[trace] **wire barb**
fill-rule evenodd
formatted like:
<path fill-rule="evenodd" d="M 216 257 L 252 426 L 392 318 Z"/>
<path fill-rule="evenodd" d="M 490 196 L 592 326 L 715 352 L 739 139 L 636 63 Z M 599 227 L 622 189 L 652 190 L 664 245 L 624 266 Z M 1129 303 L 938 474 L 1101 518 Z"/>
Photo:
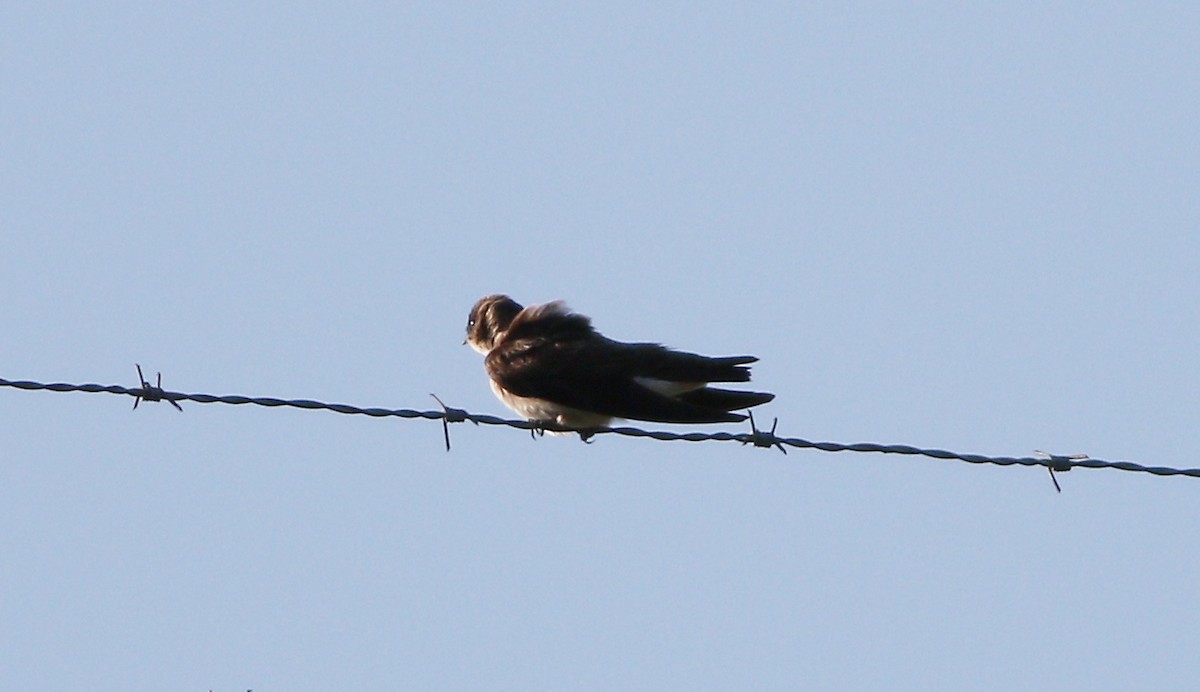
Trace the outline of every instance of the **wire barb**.
<path fill-rule="evenodd" d="M 1055 488 L 1058 493 L 1063 492 L 1056 476 L 1056 472 L 1069 472 L 1078 462 L 1086 460 L 1090 458 L 1087 454 L 1077 454 L 1065 456 L 1056 455 L 1039 450 L 1034 450 L 1035 455 L 1046 460 L 1045 464 Z"/>
<path fill-rule="evenodd" d="M 1086 455 L 1038 457 L 996 457 L 901 445 L 887 445 L 865 442 L 854 443 L 816 442 L 798 438 L 776 438 L 773 425 L 771 432 L 758 431 L 752 426 L 752 433 L 710 432 L 674 432 L 626 427 L 602 427 L 586 429 L 588 437 L 599 434 L 612 434 L 666 441 L 706 442 L 712 441 L 748 443 L 760 447 L 798 448 L 829 452 L 844 452 L 895 454 L 1000 466 L 1041 466 L 1056 471 L 1079 467 L 1105 468 L 1163 476 L 1184 476 L 1200 478 L 1200 468 L 1177 468 L 1161 466 L 1148 466 L 1128 461 L 1109 461 L 1091 458 Z M 368 408 L 302 399 L 288 399 L 234 395 L 193 394 L 163 391 L 160 384 L 154 388 L 143 380 L 139 389 L 116 385 L 48 383 L 0 379 L 0 386 L 30 391 L 105 393 L 135 396 L 148 401 L 167 400 L 181 410 L 175 402 L 186 400 L 193 402 L 325 410 L 343 414 L 440 420 L 445 424 L 467 420 L 477 424 L 505 426 L 528 431 L 581 432 L 577 429 L 554 423 L 507 419 L 445 407 L 439 411 L 420 411 L 405 409 Z"/>
<path fill-rule="evenodd" d="M 141 388 L 134 391 L 135 399 L 133 406 L 133 410 L 137 410 L 139 403 L 143 400 L 150 402 L 156 402 L 164 400 L 164 399 L 180 412 L 183 411 L 180 405 L 163 390 L 162 385 L 162 376 L 161 372 L 157 372 L 156 385 L 153 386 L 148 383 L 144 377 L 140 364 L 135 363 Z"/>
<path fill-rule="evenodd" d="M 430 395 L 441 407 L 443 412 L 442 423 L 446 451 L 449 452 L 451 448 L 449 429 L 449 423 L 458 423 L 470 420 L 468 412 L 462 409 L 448 407 L 436 394 L 430 393 Z M 471 420 L 477 426 L 478 422 Z"/>
<path fill-rule="evenodd" d="M 753 412 L 748 410 L 749 418 L 749 423 L 751 428 L 750 439 L 741 441 L 744 444 L 752 444 L 756 447 L 765 448 L 769 448 L 774 447 L 786 455 L 787 451 L 780 439 L 776 437 L 775 433 L 779 419 L 776 416 L 769 431 L 763 431 L 757 428 L 753 415 Z"/>

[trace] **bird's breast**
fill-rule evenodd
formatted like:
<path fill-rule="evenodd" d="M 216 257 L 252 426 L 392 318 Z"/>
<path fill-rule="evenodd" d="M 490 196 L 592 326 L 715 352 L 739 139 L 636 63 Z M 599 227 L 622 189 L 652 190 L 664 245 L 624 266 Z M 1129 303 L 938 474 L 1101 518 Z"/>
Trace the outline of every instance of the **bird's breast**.
<path fill-rule="evenodd" d="M 581 428 L 607 426 L 612 420 L 611 416 L 580 410 L 540 398 L 519 396 L 503 388 L 494 381 L 490 381 L 491 387 L 496 396 L 509 408 L 528 420 L 554 421 L 562 425 Z"/>

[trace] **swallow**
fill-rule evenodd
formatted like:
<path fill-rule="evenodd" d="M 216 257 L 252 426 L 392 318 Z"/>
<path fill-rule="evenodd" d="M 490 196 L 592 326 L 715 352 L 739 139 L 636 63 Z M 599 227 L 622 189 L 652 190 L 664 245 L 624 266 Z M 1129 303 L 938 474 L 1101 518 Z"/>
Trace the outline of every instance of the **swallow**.
<path fill-rule="evenodd" d="M 759 360 L 753 356 L 710 357 L 670 349 L 656 343 L 627 343 L 609 339 L 595 330 L 588 317 L 571 311 L 560 301 L 525 307 L 505 295 L 490 295 L 479 300 L 470 312 L 465 343 L 483 355 L 492 390 L 505 405 L 528 420 L 584 429 L 606 426 L 615 418 L 665 423 L 697 424 L 743 421 L 747 416 L 733 412 L 773 401 L 774 394 L 713 388 L 708 383 L 750 381 L 749 364 Z"/>

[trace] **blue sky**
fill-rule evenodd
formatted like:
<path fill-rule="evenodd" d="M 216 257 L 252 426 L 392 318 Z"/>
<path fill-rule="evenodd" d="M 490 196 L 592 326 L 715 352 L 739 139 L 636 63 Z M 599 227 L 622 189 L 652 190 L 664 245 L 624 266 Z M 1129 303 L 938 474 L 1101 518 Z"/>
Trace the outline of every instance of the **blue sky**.
<path fill-rule="evenodd" d="M 717 354 L 755 353 L 755 386 L 779 397 L 762 410 L 788 437 L 917 445 L 1021 457 L 1037 449 L 1177 467 L 1198 467 L 1200 249 L 1200 9 L 1171 3 L 845 5 L 573 4 L 46 3 L 0 9 L 0 226 L 1 378 L 135 385 L 135 361 L 179 391 L 309 398 L 391 408 L 434 408 L 429 392 L 471 412 L 507 414 L 488 389 L 480 357 L 461 343 L 468 310 L 479 296 L 502 291 L 527 304 L 564 298 L 608 335 Z M 183 412 L 111 396 L 1 390 L 0 688 L 104 690 L 537 689 L 1173 689 L 1195 684 L 1200 607 L 1196 589 L 1200 481 L 1106 470 L 1063 473 L 1057 495 L 1043 469 L 985 467 L 928 459 L 600 437 L 594 444 L 459 424 L 447 455 L 437 423 L 190 403 Z"/>

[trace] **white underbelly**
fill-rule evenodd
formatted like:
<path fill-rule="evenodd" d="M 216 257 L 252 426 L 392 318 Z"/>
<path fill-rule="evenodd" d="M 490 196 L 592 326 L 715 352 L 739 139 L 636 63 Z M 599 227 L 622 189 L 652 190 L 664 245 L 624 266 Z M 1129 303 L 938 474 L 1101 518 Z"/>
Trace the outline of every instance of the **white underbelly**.
<path fill-rule="evenodd" d="M 612 420 L 611 416 L 576 409 L 542 399 L 518 396 L 498 386 L 495 382 L 491 381 L 492 390 L 501 401 L 512 410 L 528 420 L 541 421 L 553 421 L 563 425 L 580 428 L 607 426 Z"/>

